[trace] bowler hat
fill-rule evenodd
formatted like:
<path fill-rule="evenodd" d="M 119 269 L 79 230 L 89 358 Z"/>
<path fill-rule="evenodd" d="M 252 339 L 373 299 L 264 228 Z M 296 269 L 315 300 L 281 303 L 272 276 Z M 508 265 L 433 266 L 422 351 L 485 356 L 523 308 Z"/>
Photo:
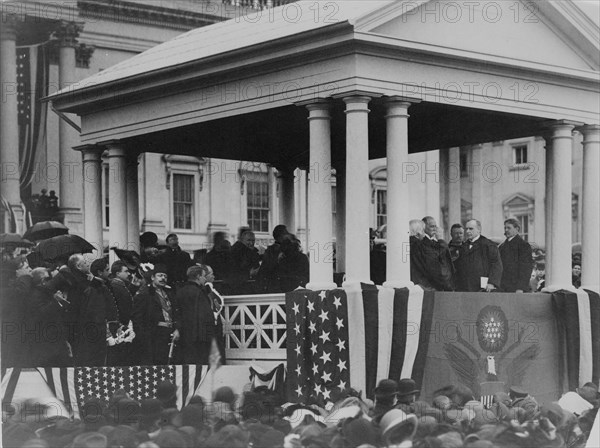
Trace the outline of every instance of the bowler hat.
<path fill-rule="evenodd" d="M 382 379 L 374 390 L 375 396 L 392 396 L 398 394 L 398 384 L 395 380 L 389 379 Z"/>
<path fill-rule="evenodd" d="M 403 396 L 415 394 L 419 393 L 420 391 L 416 386 L 416 382 L 409 378 L 401 379 L 398 384 L 398 395 Z"/>

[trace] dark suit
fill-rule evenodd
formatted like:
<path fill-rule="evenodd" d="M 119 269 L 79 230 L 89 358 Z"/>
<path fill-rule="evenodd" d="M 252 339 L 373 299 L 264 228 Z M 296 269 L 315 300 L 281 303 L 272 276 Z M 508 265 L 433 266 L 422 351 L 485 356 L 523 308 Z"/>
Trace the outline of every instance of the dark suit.
<path fill-rule="evenodd" d="M 503 270 L 500 287 L 502 291 L 509 292 L 514 292 L 517 290 L 529 291 L 530 287 L 529 282 L 530 282 L 533 265 L 532 251 L 530 245 L 526 242 L 517 234 L 512 240 L 506 240 L 499 246 L 499 250 L 502 262 Z"/>
<path fill-rule="evenodd" d="M 445 242 L 441 241 L 435 241 L 425 236 L 421 241 L 421 248 L 425 270 L 424 275 L 427 280 L 427 284 L 434 289 L 440 291 L 451 291 L 455 288 L 453 278 L 454 274 L 454 270 L 449 250 Z"/>
<path fill-rule="evenodd" d="M 168 363 L 169 346 L 171 339 L 171 334 L 174 330 L 179 328 L 180 317 L 179 308 L 172 294 L 172 289 L 164 289 L 171 305 L 170 318 L 172 323 L 170 327 L 163 326 L 166 321 L 163 312 L 163 307 L 154 286 L 143 285 L 134 297 L 132 320 L 136 335 L 132 349 L 139 357 L 137 361 L 141 365 L 164 365 Z"/>
<path fill-rule="evenodd" d="M 217 334 L 216 325 L 210 298 L 205 288 L 197 283 L 188 281 L 179 288 L 176 295 L 176 299 L 181 309 L 181 342 L 183 354 L 183 362 L 186 364 L 208 364 L 212 341 Z"/>
<path fill-rule="evenodd" d="M 503 267 L 498 248 L 495 243 L 481 235 L 469 248 L 471 242 L 468 241 L 463 244 L 460 249 L 458 258 L 455 262 L 456 274 L 456 286 L 458 291 L 472 291 L 474 292 L 482 290 L 480 277 L 488 277 L 488 283 L 493 285 L 497 288 L 499 288 L 502 276 Z"/>

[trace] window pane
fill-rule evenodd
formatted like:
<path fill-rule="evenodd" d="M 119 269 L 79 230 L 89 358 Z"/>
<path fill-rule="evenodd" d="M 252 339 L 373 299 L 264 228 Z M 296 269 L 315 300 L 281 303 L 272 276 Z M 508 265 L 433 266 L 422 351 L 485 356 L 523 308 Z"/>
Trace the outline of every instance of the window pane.
<path fill-rule="evenodd" d="M 247 208 L 248 224 L 252 230 L 262 232 L 269 232 L 269 227 L 268 219 L 269 211 L 269 189 L 268 182 L 259 180 L 257 181 L 247 181 Z"/>
<path fill-rule="evenodd" d="M 193 199 L 193 194 L 194 176 L 187 175 L 173 174 L 173 199 L 174 221 L 174 227 L 180 229 L 192 229 Z"/>

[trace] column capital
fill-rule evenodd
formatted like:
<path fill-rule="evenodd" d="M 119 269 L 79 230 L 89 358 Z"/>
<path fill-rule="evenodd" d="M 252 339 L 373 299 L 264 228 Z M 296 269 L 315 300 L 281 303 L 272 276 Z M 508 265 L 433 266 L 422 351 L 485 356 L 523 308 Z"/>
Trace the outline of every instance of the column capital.
<path fill-rule="evenodd" d="M 99 143 L 99 145 L 106 148 L 108 151 L 108 157 L 126 157 L 127 153 L 125 149 L 125 145 L 119 140 L 110 140 Z"/>
<path fill-rule="evenodd" d="M 331 120 L 331 113 L 332 106 L 329 101 L 320 101 L 316 102 L 312 102 L 305 105 L 309 113 L 308 121 L 317 119 L 326 120 Z"/>
<path fill-rule="evenodd" d="M 548 120 L 542 124 L 542 131 L 551 132 L 555 133 L 557 131 L 565 131 L 567 130 L 572 131 L 574 128 L 582 126 L 585 123 L 569 120 Z"/>
<path fill-rule="evenodd" d="M 73 147 L 73 150 L 82 152 L 83 162 L 90 161 L 101 161 L 102 153 L 103 155 L 104 150 L 103 148 L 93 144 L 87 144 L 85 145 L 81 145 Z"/>
<path fill-rule="evenodd" d="M 383 98 L 385 104 L 390 106 L 395 104 L 402 105 L 406 105 L 406 107 L 410 107 L 411 105 L 419 103 L 423 101 L 421 99 L 401 96 L 390 96 Z"/>
<path fill-rule="evenodd" d="M 75 46 L 76 56 L 76 66 L 83 68 L 89 68 L 89 64 L 92 56 L 95 50 L 94 46 L 83 44 L 79 44 Z"/>
<path fill-rule="evenodd" d="M 0 29 L 0 40 L 4 41 L 7 40 L 16 40 L 17 34 L 17 28 L 19 21 L 18 17 L 14 14 L 9 14 L 1 13 L 1 20 L 2 26 Z"/>
<path fill-rule="evenodd" d="M 577 128 L 577 130 L 583 134 L 584 138 L 584 142 L 593 142 L 591 141 L 597 142 L 600 137 L 600 125 L 595 124 L 591 125 L 585 125 Z"/>
<path fill-rule="evenodd" d="M 84 24 L 81 22 L 67 21 L 61 20 L 63 21 L 58 22 L 56 30 L 54 32 L 53 37 L 57 39 L 59 47 L 75 47 L 77 44 L 77 39 L 79 35 L 83 29 Z"/>
<path fill-rule="evenodd" d="M 306 107 L 309 111 L 316 110 L 322 110 L 320 109 L 328 110 L 332 108 L 332 104 L 329 99 L 321 98 L 317 98 L 319 99 L 314 99 L 302 101 L 295 103 L 298 106 L 302 107 Z"/>

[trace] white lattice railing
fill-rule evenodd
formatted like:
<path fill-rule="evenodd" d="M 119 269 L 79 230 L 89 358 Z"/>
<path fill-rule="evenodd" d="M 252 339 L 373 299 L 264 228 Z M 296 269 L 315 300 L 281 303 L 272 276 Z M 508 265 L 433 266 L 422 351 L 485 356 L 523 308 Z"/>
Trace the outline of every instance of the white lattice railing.
<path fill-rule="evenodd" d="M 271 361 L 286 361 L 286 325 L 285 294 L 267 294 L 265 295 L 229 296 L 225 297 L 225 307 L 223 311 L 223 327 L 227 359 L 233 362 L 266 360 Z"/>

